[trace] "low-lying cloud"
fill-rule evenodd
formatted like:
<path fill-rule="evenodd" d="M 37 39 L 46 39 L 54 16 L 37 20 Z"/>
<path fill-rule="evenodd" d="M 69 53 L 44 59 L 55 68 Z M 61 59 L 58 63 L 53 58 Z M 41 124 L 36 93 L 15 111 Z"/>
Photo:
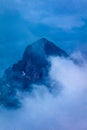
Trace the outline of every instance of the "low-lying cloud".
<path fill-rule="evenodd" d="M 52 80 L 56 82 L 56 88 L 62 87 L 60 88 L 62 88 L 59 94 L 55 96 L 56 95 L 52 95 L 44 86 L 45 85 L 40 86 L 34 85 L 35 89 L 33 93 L 33 96 L 29 96 L 28 93 L 23 94 L 22 106 L 20 109 L 16 110 L 10 110 L 3 108 L 1 108 L 0 113 L 0 130 L 87 130 L 87 82 L 87 64 L 85 59 L 83 63 L 79 65 L 78 63 L 71 61 L 73 60 L 62 58 L 56 57 L 52 57 L 50 58 L 51 64 L 51 68 L 49 74 L 49 75 Z"/>

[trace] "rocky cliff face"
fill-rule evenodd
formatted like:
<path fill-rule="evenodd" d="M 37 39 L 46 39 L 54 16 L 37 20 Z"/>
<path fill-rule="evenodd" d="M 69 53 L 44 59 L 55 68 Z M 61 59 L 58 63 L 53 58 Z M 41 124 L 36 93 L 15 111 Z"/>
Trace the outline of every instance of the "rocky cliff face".
<path fill-rule="evenodd" d="M 25 50 L 24 55 L 23 53 L 23 58 L 11 67 L 8 68 L 5 72 L 3 77 L 0 82 L 0 103 L 5 105 L 8 106 L 13 107 L 18 105 L 20 103 L 17 103 L 18 101 L 16 97 L 17 93 L 17 90 L 21 90 L 22 91 L 26 90 L 30 91 L 32 90 L 31 85 L 32 84 L 46 84 L 46 87 L 47 85 L 49 90 L 51 87 L 50 83 L 47 82 L 48 75 L 50 64 L 48 61 L 48 57 L 51 56 L 60 56 L 67 57 L 68 55 L 63 50 L 59 48 L 53 43 L 44 38 L 41 39 L 28 46 Z"/>

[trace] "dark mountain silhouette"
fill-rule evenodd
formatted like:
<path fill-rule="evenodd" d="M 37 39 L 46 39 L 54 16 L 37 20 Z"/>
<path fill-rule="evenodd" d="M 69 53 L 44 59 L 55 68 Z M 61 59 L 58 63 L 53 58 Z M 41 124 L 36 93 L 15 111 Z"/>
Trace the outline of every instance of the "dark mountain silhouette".
<path fill-rule="evenodd" d="M 33 43 L 26 48 L 24 53 L 22 59 L 15 64 L 11 67 L 8 68 L 5 72 L 3 77 L 0 81 L 0 93 L 1 91 L 0 98 L 0 102 L 5 105 L 8 106 L 12 107 L 16 106 L 16 108 L 19 104 L 17 98 L 17 90 L 24 91 L 26 90 L 31 92 L 32 90 L 31 84 L 45 84 L 51 92 L 51 87 L 50 83 L 48 79 L 48 74 L 50 66 L 48 59 L 49 56 L 61 56 L 66 57 L 68 56 L 67 53 L 58 47 L 53 43 L 44 38 L 41 38 L 41 39 Z"/>

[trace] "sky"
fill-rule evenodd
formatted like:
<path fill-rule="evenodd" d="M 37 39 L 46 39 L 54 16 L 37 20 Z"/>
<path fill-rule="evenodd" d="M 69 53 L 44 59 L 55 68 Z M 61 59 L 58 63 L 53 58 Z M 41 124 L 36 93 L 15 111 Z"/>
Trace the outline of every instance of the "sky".
<path fill-rule="evenodd" d="M 52 41 L 57 45 L 69 53 L 72 53 L 74 49 L 75 50 L 80 50 L 86 53 L 87 43 L 87 1 L 85 0 L 36 0 L 8 0 L 0 0 L 0 62 L 2 69 L 0 70 L 2 70 L 17 61 L 21 57 L 26 46 L 37 40 L 42 37 L 44 37 Z"/>

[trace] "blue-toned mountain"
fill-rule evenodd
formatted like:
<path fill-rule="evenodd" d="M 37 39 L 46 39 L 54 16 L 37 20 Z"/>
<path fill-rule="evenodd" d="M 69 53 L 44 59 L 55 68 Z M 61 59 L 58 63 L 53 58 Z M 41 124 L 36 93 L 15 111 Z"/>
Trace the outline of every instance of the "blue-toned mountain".
<path fill-rule="evenodd" d="M 48 79 L 49 79 L 48 74 L 50 66 L 50 64 L 48 60 L 49 56 L 61 56 L 66 57 L 68 56 L 67 53 L 58 47 L 53 43 L 44 38 L 41 38 L 41 39 L 31 44 L 26 48 L 24 53 L 22 59 L 15 64 L 11 67 L 8 68 L 5 72 L 3 77 L 0 82 L 0 93 L 1 91 L 0 98 L 0 102 L 5 105 L 10 106 L 17 106 L 18 104 L 18 102 L 16 98 L 17 92 L 17 90 L 23 91 L 27 90 L 31 92 L 32 90 L 31 84 L 45 84 L 51 92 L 51 85 Z"/>

